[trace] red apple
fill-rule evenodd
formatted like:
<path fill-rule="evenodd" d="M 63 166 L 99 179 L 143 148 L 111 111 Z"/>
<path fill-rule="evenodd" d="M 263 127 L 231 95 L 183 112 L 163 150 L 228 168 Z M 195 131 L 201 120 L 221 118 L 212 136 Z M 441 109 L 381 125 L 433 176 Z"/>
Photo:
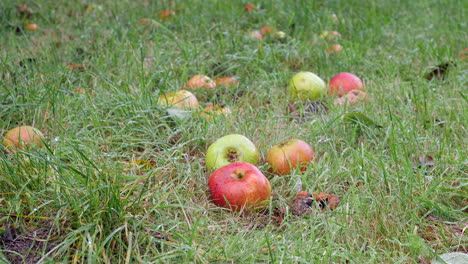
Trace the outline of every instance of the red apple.
<path fill-rule="evenodd" d="M 8 131 L 5 136 L 3 142 L 6 147 L 11 148 L 30 148 L 34 146 L 42 147 L 44 141 L 44 137 L 42 133 L 37 129 L 33 127 L 29 126 L 19 126 Z"/>
<path fill-rule="evenodd" d="M 186 87 L 187 88 L 214 88 L 216 87 L 216 83 L 210 78 L 208 76 L 202 75 L 195 75 L 187 82 Z"/>
<path fill-rule="evenodd" d="M 332 94 L 336 94 L 341 97 L 342 96 L 353 90 L 364 90 L 364 86 L 363 83 L 360 78 L 353 74 L 347 72 L 343 72 L 336 75 L 330 79 L 329 83 L 330 89 L 330 93 Z"/>
<path fill-rule="evenodd" d="M 302 171 L 306 170 L 308 163 L 314 159 L 314 153 L 310 145 L 303 141 L 298 139 L 289 139 L 273 146 L 269 149 L 266 155 L 265 161 L 271 166 L 270 171 L 275 174 L 281 175 L 285 175 L 290 174 L 291 171 L 298 167 Z"/>
<path fill-rule="evenodd" d="M 249 163 L 243 162 L 238 162 L 227 165 L 216 170 L 211 175 L 208 182 L 212 200 L 216 205 L 238 211 L 245 209 L 254 209 L 260 207 L 265 206 L 270 198 L 271 194 L 271 187 L 268 180 L 257 167 Z"/>

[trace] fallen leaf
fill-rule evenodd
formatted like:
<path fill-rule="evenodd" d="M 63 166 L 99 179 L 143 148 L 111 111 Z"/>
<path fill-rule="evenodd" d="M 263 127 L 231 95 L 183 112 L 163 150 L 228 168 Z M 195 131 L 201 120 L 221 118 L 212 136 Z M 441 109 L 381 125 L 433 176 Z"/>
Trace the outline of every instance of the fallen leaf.
<path fill-rule="evenodd" d="M 33 14 L 33 13 L 32 9 L 25 4 L 20 5 L 22 6 L 17 6 L 16 9 L 20 17 L 28 18 L 29 19 Z"/>
<path fill-rule="evenodd" d="M 253 4 L 252 3 L 248 3 L 245 7 L 246 12 L 251 13 L 252 11 L 257 9 L 257 7 Z"/>
<path fill-rule="evenodd" d="M 223 78 L 218 78 L 213 81 L 217 84 L 216 85 L 224 86 L 226 87 L 238 85 L 239 83 L 238 79 L 235 77 L 221 77 Z"/>
<path fill-rule="evenodd" d="M 171 10 L 165 10 L 161 12 L 160 12 L 159 16 L 160 20 L 166 20 L 170 18 L 174 15 L 175 15 L 175 11 Z"/>
<path fill-rule="evenodd" d="M 459 55 L 462 59 L 464 59 L 468 58 L 468 48 L 467 48 L 463 50 L 462 50 Z"/>
<path fill-rule="evenodd" d="M 85 71 L 85 66 L 82 64 L 77 64 L 67 63 L 67 67 L 74 71 L 78 72 L 82 72 Z"/>
<path fill-rule="evenodd" d="M 447 74 L 449 69 L 455 65 L 454 63 L 449 61 L 450 62 L 446 62 L 433 67 L 432 66 L 432 70 L 425 75 L 425 78 L 428 80 L 438 79 L 439 80 L 444 80 Z"/>
<path fill-rule="evenodd" d="M 260 251 L 262 254 L 266 254 L 270 252 L 272 250 L 277 248 L 277 246 L 275 245 L 272 246 L 268 248 L 265 248 Z"/>

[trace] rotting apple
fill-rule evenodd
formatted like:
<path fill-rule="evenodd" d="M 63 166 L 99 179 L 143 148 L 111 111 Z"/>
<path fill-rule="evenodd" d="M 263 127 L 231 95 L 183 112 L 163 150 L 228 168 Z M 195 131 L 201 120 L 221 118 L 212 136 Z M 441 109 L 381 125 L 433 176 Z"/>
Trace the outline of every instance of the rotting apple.
<path fill-rule="evenodd" d="M 355 75 L 351 73 L 346 72 L 342 72 L 332 77 L 329 82 L 330 92 L 333 95 L 337 95 L 341 97 L 342 96 L 353 90 L 364 90 L 364 85 L 360 78 Z"/>
<path fill-rule="evenodd" d="M 226 106 L 223 104 L 210 104 L 204 108 L 200 114 L 200 116 L 204 117 L 205 119 L 209 120 L 214 117 L 221 116 L 227 116 L 231 114 L 231 110 Z"/>
<path fill-rule="evenodd" d="M 202 75 L 195 75 L 187 82 L 186 87 L 187 88 L 214 88 L 216 87 L 216 83 L 210 78 L 208 76 Z"/>
<path fill-rule="evenodd" d="M 299 72 L 293 76 L 293 77 L 290 81 L 289 86 L 290 90 L 290 94 L 295 98 L 303 100 L 311 99 L 313 100 L 318 99 L 326 95 L 326 86 L 324 81 L 320 77 L 315 74 L 311 72 Z"/>
<path fill-rule="evenodd" d="M 27 149 L 31 148 L 35 146 L 38 147 L 42 147 L 45 139 L 41 131 L 31 126 L 19 126 L 8 131 L 5 135 L 3 142 L 6 147 L 10 149 L 19 148 L 23 148 Z"/>
<path fill-rule="evenodd" d="M 197 98 L 190 92 L 186 90 L 179 90 L 179 91 L 167 93 L 160 95 L 158 100 L 158 104 L 163 105 L 169 105 L 175 108 L 182 109 L 191 109 L 199 107 L 199 104 Z"/>
<path fill-rule="evenodd" d="M 305 171 L 307 169 L 307 165 L 313 160 L 314 156 L 314 152 L 311 146 L 307 143 L 299 139 L 289 139 L 273 146 L 268 150 L 264 161 L 270 165 L 270 172 L 274 174 L 281 175 L 287 175 L 291 173 L 294 169 L 298 168 L 302 171 Z"/>
<path fill-rule="evenodd" d="M 208 181 L 209 190 L 211 194 L 212 201 L 218 206 L 227 208 L 236 211 L 256 209 L 267 205 L 271 195 L 271 187 L 269 181 L 256 166 L 246 162 L 236 162 L 222 167 L 214 171 L 211 175 Z"/>
<path fill-rule="evenodd" d="M 246 162 L 250 163 L 254 165 L 258 164 L 260 158 L 260 154 L 257 148 L 254 143 L 244 136 L 239 134 L 231 134 L 222 137 L 218 139 L 210 145 L 207 151 L 205 159 L 206 166 L 208 170 L 216 169 L 227 165 L 232 163 L 239 162 Z"/>

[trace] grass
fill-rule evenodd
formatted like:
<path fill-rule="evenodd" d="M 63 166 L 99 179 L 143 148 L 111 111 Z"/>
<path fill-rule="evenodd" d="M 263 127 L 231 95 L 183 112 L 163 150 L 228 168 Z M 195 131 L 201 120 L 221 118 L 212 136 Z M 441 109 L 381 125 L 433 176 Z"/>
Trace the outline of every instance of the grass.
<path fill-rule="evenodd" d="M 276 1 L 257 2 L 259 9 L 249 14 L 243 9 L 247 2 L 233 1 L 24 1 L 35 13 L 28 19 L 40 27 L 36 32 L 16 31 L 17 26 L 27 20 L 16 11 L 17 1 L 5 0 L 0 5 L 0 135 L 19 125 L 34 125 L 46 135 L 47 148 L 0 155 L 0 214 L 1 252 L 13 262 L 76 263 L 424 263 L 442 253 L 467 250 L 467 241 L 463 231 L 467 223 L 467 61 L 458 55 L 467 44 L 466 4 L 462 1 Z M 299 138 L 311 144 L 318 156 L 306 172 L 280 177 L 268 174 L 264 163 L 259 166 L 270 180 L 273 190 L 269 213 L 238 214 L 217 208 L 209 199 L 204 154 L 209 145 L 220 136 L 233 133 L 243 134 L 252 140 L 264 155 L 272 144 L 291 138 Z M 325 80 L 340 72 L 352 72 L 364 79 L 371 101 L 353 106 L 334 106 L 331 98 L 325 100 L 329 112 L 309 115 L 306 122 L 293 122 L 287 112 L 287 86 L 292 74 L 302 70 L 315 72 Z M 181 89 L 189 78 L 196 74 L 205 74 L 213 78 L 237 75 L 241 83 L 235 88 L 220 88 L 217 95 L 194 92 L 203 106 L 211 102 L 223 102 L 232 109 L 232 117 L 207 121 L 194 116 L 185 121 L 171 118 L 156 101 L 160 94 Z M 313 212 L 311 216 L 298 217 L 291 214 L 290 204 L 296 193 L 299 179 L 303 190 L 332 193 L 340 196 L 341 204 L 335 211 Z M 341 120 L 342 114 L 358 110 L 384 127 L 363 129 L 360 134 Z M 285 40 L 267 39 L 260 41 L 250 37 L 248 33 L 265 25 L 285 31 Z M 427 80 L 423 77 L 434 66 L 448 61 L 454 62 L 444 80 Z M 413 169 L 412 160 L 419 155 L 434 157 L 434 166 Z M 340 31 L 341 37 L 334 42 L 319 38 L 321 31 Z M 15 251 L 6 237 L 13 229 L 23 235 L 15 241 L 22 251 Z M 157 14 L 166 9 L 177 10 L 172 19 L 160 21 Z M 336 42 L 345 47 L 341 53 L 331 54 L 323 51 Z M 275 223 L 274 207 L 285 210 L 284 218 L 279 227 Z M 155 21 L 135 26 L 141 18 L 151 18 Z M 336 14 L 340 21 L 334 23 L 331 14 Z"/>

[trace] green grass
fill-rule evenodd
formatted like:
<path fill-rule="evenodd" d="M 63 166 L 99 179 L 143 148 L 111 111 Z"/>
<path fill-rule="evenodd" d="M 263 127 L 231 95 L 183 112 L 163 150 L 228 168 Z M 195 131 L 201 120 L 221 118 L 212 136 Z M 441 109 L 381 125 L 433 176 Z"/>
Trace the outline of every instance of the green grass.
<path fill-rule="evenodd" d="M 246 14 L 242 1 L 24 1 L 35 12 L 29 20 L 40 27 L 36 32 L 14 32 L 22 20 L 16 9 L 17 1 L 5 0 L 0 2 L 0 135 L 19 125 L 34 125 L 47 136 L 47 148 L 0 155 L 0 234 L 13 227 L 26 237 L 38 230 L 46 230 L 40 254 L 44 263 L 421 263 L 443 253 L 468 250 L 466 237 L 452 229 L 467 226 L 467 112 L 468 63 L 458 55 L 467 46 L 466 1 L 261 1 L 259 10 Z M 271 181 L 273 192 L 270 208 L 284 208 L 285 215 L 280 227 L 268 222 L 275 219 L 271 209 L 266 216 L 259 213 L 242 215 L 217 208 L 209 199 L 207 180 L 210 174 L 204 167 L 204 154 L 209 145 L 220 136 L 232 133 L 243 134 L 252 140 L 264 155 L 272 144 L 291 138 L 299 138 L 311 144 L 318 156 L 306 172 L 280 177 L 268 174 L 263 162 L 259 167 Z M 312 71 L 326 80 L 341 71 L 353 72 L 364 80 L 370 101 L 353 106 L 333 106 L 333 97 L 325 101 L 329 108 L 327 113 L 309 116 L 305 123 L 291 121 L 287 111 L 288 83 L 293 74 L 301 70 Z M 171 118 L 157 102 L 159 94 L 184 88 L 185 82 L 194 74 L 205 74 L 213 78 L 236 75 L 240 81 L 239 87 L 220 90 L 217 95 L 194 92 L 203 107 L 211 102 L 223 102 L 232 109 L 232 117 L 206 121 L 194 115 L 186 121 Z M 302 181 L 302 189 L 337 194 L 342 200 L 335 211 L 315 212 L 305 217 L 293 216 L 289 206 L 296 192 L 298 179 Z M 360 111 L 384 127 L 363 129 L 359 134 L 340 118 L 349 111 Z M 266 25 L 285 31 L 285 40 L 254 40 L 249 33 Z M 448 61 L 455 62 L 444 80 L 427 80 L 423 77 L 434 66 Z M 433 167 L 414 169 L 411 161 L 419 155 L 430 155 L 435 159 Z M 321 31 L 339 31 L 341 36 L 336 42 L 319 38 Z M 157 14 L 166 9 L 176 9 L 176 15 L 170 20 L 160 21 Z M 334 42 L 345 48 L 337 55 L 323 51 Z M 66 63 L 84 64 L 84 71 L 72 71 Z M 134 25 L 142 18 L 153 18 L 156 22 L 138 26 Z M 344 21 L 334 23 L 331 13 Z M 145 57 L 154 60 L 151 65 L 145 64 Z M 0 250 L 4 256 L 13 252 Z"/>

